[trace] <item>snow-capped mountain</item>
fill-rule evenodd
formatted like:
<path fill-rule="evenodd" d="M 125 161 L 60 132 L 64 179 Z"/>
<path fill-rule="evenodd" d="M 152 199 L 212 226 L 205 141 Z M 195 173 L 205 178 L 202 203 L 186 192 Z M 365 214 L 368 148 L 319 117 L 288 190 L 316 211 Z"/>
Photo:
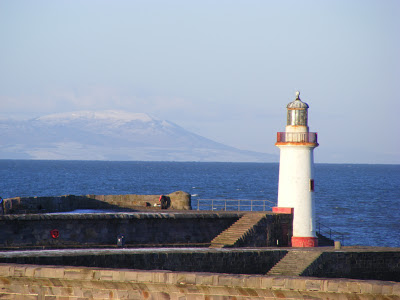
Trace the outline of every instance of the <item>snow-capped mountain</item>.
<path fill-rule="evenodd" d="M 241 150 L 221 144 L 188 131 L 173 123 L 165 120 L 161 120 L 144 113 L 131 113 L 120 111 L 81 111 L 77 112 L 65 113 L 48 115 L 27 121 L 5 120 L 0 120 L 0 158 L 44 159 L 111 160 L 168 161 L 245 161 L 264 162 L 277 161 L 277 156 L 255 152 Z"/>

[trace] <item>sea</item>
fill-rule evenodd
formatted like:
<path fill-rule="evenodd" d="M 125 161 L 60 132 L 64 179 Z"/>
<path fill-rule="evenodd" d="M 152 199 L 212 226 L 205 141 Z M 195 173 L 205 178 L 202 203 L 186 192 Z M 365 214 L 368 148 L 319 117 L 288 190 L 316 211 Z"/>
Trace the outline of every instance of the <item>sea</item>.
<path fill-rule="evenodd" d="M 122 194 L 166 194 L 181 190 L 191 194 L 193 209 L 198 209 L 197 204 L 219 200 L 265 200 L 272 206 L 276 205 L 277 198 L 279 163 L 173 162 L 97 161 L 18 160 L 2 160 L 0 162 L 0 197 L 5 198 L 20 196 L 49 196 L 94 194 L 99 195 Z M 400 247 L 400 165 L 346 164 L 326 164 L 316 163 L 315 168 L 315 192 L 317 223 L 317 229 L 336 240 L 341 240 L 345 246 L 367 246 Z"/>

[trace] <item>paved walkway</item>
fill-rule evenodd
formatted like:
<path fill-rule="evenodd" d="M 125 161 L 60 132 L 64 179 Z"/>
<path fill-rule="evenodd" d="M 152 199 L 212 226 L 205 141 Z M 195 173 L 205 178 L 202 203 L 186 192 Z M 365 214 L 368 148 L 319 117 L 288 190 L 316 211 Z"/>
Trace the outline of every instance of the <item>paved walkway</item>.
<path fill-rule="evenodd" d="M 303 248 L 286 248 L 282 247 L 270 248 L 210 248 L 206 247 L 202 248 L 157 248 L 104 248 L 100 249 L 96 248 L 76 249 L 59 249 L 37 250 L 24 250 L 0 251 L 0 258 L 15 257 L 46 256 L 71 256 L 92 254 L 96 255 L 101 254 L 123 254 L 148 253 L 188 253 L 199 252 L 203 253 L 212 252 L 259 252 L 282 251 L 296 251 L 300 250 L 304 252 L 308 251 L 313 252 L 400 252 L 400 248 L 380 247 L 356 246 L 346 246 L 339 250 L 329 247 Z"/>

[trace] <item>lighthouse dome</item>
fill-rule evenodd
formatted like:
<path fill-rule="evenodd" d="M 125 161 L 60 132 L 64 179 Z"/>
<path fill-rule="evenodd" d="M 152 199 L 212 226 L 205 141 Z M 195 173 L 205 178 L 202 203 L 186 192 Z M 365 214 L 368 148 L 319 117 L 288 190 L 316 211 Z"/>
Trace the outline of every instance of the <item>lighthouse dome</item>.
<path fill-rule="evenodd" d="M 301 101 L 300 96 L 300 92 L 296 92 L 296 99 L 288 104 L 287 107 L 287 108 L 292 109 L 308 109 L 309 107 L 307 103 Z"/>

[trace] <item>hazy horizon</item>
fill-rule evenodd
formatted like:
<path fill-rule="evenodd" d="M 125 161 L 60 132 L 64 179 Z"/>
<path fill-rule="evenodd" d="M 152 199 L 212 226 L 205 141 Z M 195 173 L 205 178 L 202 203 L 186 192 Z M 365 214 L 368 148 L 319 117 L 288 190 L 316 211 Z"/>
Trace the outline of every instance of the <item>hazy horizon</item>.
<path fill-rule="evenodd" d="M 201 136 L 239 149 L 279 155 L 279 149 L 274 146 L 277 132 L 286 130 L 286 105 L 294 99 L 296 90 L 301 92 L 300 98 L 309 104 L 309 124 L 311 132 L 317 132 L 320 146 L 314 151 L 316 163 L 335 163 L 400 164 L 400 136 L 397 132 L 398 83 L 400 78 L 400 2 L 394 0 L 372 1 L 310 1 L 207 1 L 96 1 L 17 1 L 5 0 L 0 3 L 0 117 L 28 119 L 50 114 L 77 111 L 120 110 L 135 113 L 146 113 L 174 123 Z"/>

